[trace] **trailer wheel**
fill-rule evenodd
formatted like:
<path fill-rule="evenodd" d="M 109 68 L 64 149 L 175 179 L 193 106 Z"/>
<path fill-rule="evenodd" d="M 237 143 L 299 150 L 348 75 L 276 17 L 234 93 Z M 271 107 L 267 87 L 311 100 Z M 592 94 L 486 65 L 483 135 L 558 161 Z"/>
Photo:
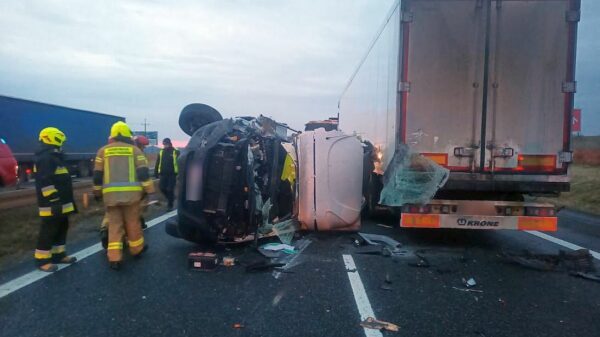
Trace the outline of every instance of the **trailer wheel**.
<path fill-rule="evenodd" d="M 19 166 L 18 175 L 19 183 L 25 183 L 29 181 L 29 176 L 27 172 L 28 167 L 24 164 L 20 164 Z"/>
<path fill-rule="evenodd" d="M 78 172 L 77 176 L 80 177 L 89 177 L 91 172 L 90 165 L 90 164 L 87 160 L 83 160 L 78 162 Z"/>

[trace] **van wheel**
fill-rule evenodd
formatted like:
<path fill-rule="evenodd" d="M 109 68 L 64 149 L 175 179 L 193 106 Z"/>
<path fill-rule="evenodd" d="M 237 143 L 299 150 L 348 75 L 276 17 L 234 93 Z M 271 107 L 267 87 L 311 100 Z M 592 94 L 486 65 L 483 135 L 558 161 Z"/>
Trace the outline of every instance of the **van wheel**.
<path fill-rule="evenodd" d="M 194 133 L 194 132 L 203 126 L 223 119 L 221 114 L 215 109 L 209 105 L 198 103 L 194 103 L 186 106 L 181 112 L 179 118 L 179 125 L 182 130 L 191 137 Z"/>

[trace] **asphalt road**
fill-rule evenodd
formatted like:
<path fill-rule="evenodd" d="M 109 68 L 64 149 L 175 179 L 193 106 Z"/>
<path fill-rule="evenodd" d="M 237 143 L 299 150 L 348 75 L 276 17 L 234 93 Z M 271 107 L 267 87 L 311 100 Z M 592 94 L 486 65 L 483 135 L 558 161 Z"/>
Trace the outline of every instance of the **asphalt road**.
<path fill-rule="evenodd" d="M 392 322 L 400 326 L 400 332 L 382 332 L 387 336 L 600 336 L 600 320 L 595 319 L 600 311 L 600 283 L 574 277 L 565 273 L 530 270 L 507 262 L 500 257 L 501 252 L 527 249 L 536 252 L 553 253 L 568 249 L 528 233 L 511 231 L 405 230 L 385 228 L 376 224 L 396 225 L 396 220 L 366 221 L 361 231 L 389 235 L 402 243 L 403 255 L 396 257 L 357 254 L 351 234 L 310 233 L 303 236 L 312 242 L 295 260 L 286 273 L 277 274 L 272 272 L 246 273 L 244 266 L 222 267 L 213 273 L 188 271 L 186 255 L 198 249 L 194 245 L 168 236 L 164 232 L 164 222 L 145 231 L 150 248 L 142 260 L 127 260 L 120 272 L 109 270 L 103 253 L 93 254 L 76 264 L 0 298 L 0 336 L 352 336 L 363 336 L 376 331 L 361 328 L 359 312 L 369 306 L 378 319 Z M 600 219 L 567 211 L 560 213 L 559 231 L 551 236 L 600 252 Z M 238 257 L 243 265 L 261 259 L 253 248 L 246 246 L 219 251 Z M 23 267 L 0 274 L 0 286 L 31 269 Z M 476 279 L 478 292 L 464 292 L 453 288 L 463 288 L 462 278 Z M 413 267 L 416 251 L 429 260 L 430 267 Z M 351 256 L 357 269 L 347 270 L 343 255 Z M 358 279 L 365 293 L 351 286 L 350 278 Z"/>

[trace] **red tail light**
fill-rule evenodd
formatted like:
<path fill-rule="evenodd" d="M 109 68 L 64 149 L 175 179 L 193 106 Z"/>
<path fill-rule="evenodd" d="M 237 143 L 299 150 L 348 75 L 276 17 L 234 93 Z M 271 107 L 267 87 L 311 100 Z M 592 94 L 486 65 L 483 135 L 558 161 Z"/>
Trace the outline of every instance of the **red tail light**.
<path fill-rule="evenodd" d="M 556 212 L 554 208 L 546 207 L 526 207 L 525 211 L 525 215 L 527 216 L 548 217 L 552 217 L 556 216 Z"/>
<path fill-rule="evenodd" d="M 554 155 L 518 155 L 518 165 L 516 169 L 518 171 L 536 171 L 551 172 L 556 169 L 556 163 L 557 157 Z"/>

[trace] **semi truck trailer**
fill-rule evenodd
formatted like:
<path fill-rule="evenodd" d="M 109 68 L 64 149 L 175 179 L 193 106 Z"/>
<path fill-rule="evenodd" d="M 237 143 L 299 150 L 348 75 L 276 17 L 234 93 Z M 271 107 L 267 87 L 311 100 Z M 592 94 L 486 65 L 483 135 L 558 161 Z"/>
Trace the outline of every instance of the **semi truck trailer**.
<path fill-rule="evenodd" d="M 576 89 L 575 68 L 577 28 L 580 17 L 580 0 L 402 0 L 395 3 L 344 90 L 338 103 L 340 130 L 353 132 L 373 146 L 374 152 L 366 196 L 370 209 L 377 207 L 382 180 L 394 154 L 401 146 L 405 146 L 449 170 L 448 180 L 429 203 L 401 205 L 401 227 L 518 229 L 523 230 L 555 230 L 558 223 L 553 205 L 532 202 L 528 196 L 555 196 L 569 190 L 569 165 L 573 159 L 570 145 L 572 109 Z"/>
<path fill-rule="evenodd" d="M 118 121 L 125 121 L 123 117 L 110 115 L 38 102 L 4 96 L 0 96 L 0 135 L 10 147 L 18 164 L 19 177 L 21 181 L 27 181 L 32 172 L 35 154 L 39 147 L 38 135 L 42 129 L 50 126 L 59 128 L 66 134 L 67 140 L 63 147 L 71 173 L 81 177 L 90 176 L 93 160 L 98 149 L 106 144 L 112 124 Z"/>

